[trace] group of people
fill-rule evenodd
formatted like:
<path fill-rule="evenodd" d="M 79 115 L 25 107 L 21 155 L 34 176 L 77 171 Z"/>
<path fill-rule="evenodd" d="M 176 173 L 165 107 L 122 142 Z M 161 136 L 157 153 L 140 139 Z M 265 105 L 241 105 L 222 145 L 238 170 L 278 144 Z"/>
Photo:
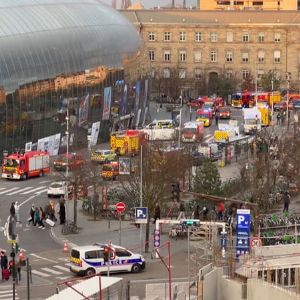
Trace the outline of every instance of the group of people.
<path fill-rule="evenodd" d="M 52 200 L 46 206 L 44 211 L 41 207 L 36 207 L 33 203 L 29 213 L 31 215 L 30 216 L 28 220 L 29 225 L 32 221 L 33 225 L 33 226 L 37 226 L 42 229 L 46 228 L 44 222 L 48 219 L 49 219 L 54 222 L 58 221 L 55 215 L 55 213 L 59 214 L 60 224 L 64 224 L 66 220 L 66 214 L 64 201 L 65 200 L 61 199 L 60 203 L 55 204 Z"/>

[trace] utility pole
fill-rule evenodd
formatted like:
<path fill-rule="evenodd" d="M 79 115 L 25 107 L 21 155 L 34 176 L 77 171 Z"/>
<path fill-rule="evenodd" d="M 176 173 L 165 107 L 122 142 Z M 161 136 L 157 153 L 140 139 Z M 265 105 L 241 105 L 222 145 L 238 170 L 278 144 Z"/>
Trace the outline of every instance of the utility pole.
<path fill-rule="evenodd" d="M 180 104 L 179 119 L 179 127 L 178 142 L 178 148 L 182 147 L 181 146 L 181 138 L 182 122 L 182 113 L 183 99 L 182 90 L 181 88 L 180 99 Z"/>
<path fill-rule="evenodd" d="M 274 72 L 272 72 L 271 88 L 272 105 L 271 110 L 271 115 L 272 127 L 274 124 Z"/>
<path fill-rule="evenodd" d="M 286 101 L 287 109 L 286 107 L 286 111 L 287 117 L 286 115 L 287 121 L 287 128 L 289 128 L 289 91 L 290 87 L 291 73 L 289 72 L 288 71 L 286 76 L 287 84 L 287 92 L 286 97 L 287 97 Z"/>
<path fill-rule="evenodd" d="M 257 70 L 257 59 L 256 57 L 255 66 L 255 104 L 257 107 L 257 99 L 258 89 L 258 85 Z"/>
<path fill-rule="evenodd" d="M 69 175 L 69 111 L 68 102 L 67 104 L 67 114 L 65 120 L 66 118 L 66 132 L 65 132 L 67 140 L 66 147 L 66 161 L 67 159 L 66 166 L 66 171 L 65 175 L 66 179 L 65 189 L 65 197 L 67 209 L 67 213 L 71 212 L 70 211 L 69 204 L 69 191 L 68 187 Z M 70 220 L 70 216 L 67 215 L 67 219 L 69 218 Z"/>
<path fill-rule="evenodd" d="M 141 144 L 140 155 L 140 207 L 144 206 L 143 205 L 143 147 Z M 142 224 L 140 224 L 140 244 L 141 252 L 142 254 L 143 246 L 143 235 Z M 149 222 L 149 220 L 146 221 Z"/>

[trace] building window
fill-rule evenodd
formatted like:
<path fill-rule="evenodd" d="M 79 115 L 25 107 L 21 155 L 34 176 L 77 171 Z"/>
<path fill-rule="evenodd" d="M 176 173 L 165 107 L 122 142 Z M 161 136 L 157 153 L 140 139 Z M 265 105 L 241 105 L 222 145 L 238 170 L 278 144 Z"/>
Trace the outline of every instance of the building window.
<path fill-rule="evenodd" d="M 184 69 L 179 69 L 179 78 L 181 79 L 185 79 L 186 77 L 186 70 Z"/>
<path fill-rule="evenodd" d="M 257 56 L 258 62 L 260 63 L 264 63 L 265 59 L 265 54 L 263 50 L 259 50 Z"/>
<path fill-rule="evenodd" d="M 247 52 L 243 52 L 242 55 L 242 62 L 246 63 L 249 62 L 249 53 Z"/>
<path fill-rule="evenodd" d="M 233 77 L 233 71 L 231 70 L 226 70 L 225 77 L 227 80 L 231 80 Z"/>
<path fill-rule="evenodd" d="M 186 62 L 187 56 L 187 54 L 185 50 L 181 50 L 180 52 L 179 50 L 179 61 L 182 62 Z"/>
<path fill-rule="evenodd" d="M 211 50 L 210 53 L 210 62 L 217 62 L 217 51 L 215 50 Z"/>
<path fill-rule="evenodd" d="M 257 78 L 260 80 L 264 74 L 264 71 L 262 70 L 258 70 L 257 73 Z"/>
<path fill-rule="evenodd" d="M 226 35 L 226 41 L 229 42 L 233 42 L 233 32 L 227 32 Z"/>
<path fill-rule="evenodd" d="M 148 35 L 148 40 L 151 41 L 155 41 L 156 37 L 156 36 L 155 32 L 149 32 Z"/>
<path fill-rule="evenodd" d="M 233 60 L 233 52 L 231 51 L 226 51 L 226 62 L 232 62 Z"/>
<path fill-rule="evenodd" d="M 250 73 L 249 70 L 245 69 L 243 69 L 242 72 L 242 77 L 244 80 L 248 78 Z"/>
<path fill-rule="evenodd" d="M 171 60 L 171 52 L 169 50 L 165 50 L 164 53 L 164 61 L 168 62 L 169 61 Z"/>
<path fill-rule="evenodd" d="M 155 59 L 155 51 L 153 50 L 149 50 L 149 59 L 150 61 L 154 61 Z"/>
<path fill-rule="evenodd" d="M 242 40 L 242 41 L 246 43 L 249 42 L 249 33 L 243 33 Z"/>
<path fill-rule="evenodd" d="M 195 69 L 194 71 L 194 75 L 195 79 L 201 79 L 202 78 L 201 69 Z"/>
<path fill-rule="evenodd" d="M 281 61 L 281 54 L 280 50 L 275 50 L 274 53 L 274 63 L 280 63 Z"/>
<path fill-rule="evenodd" d="M 164 32 L 164 41 L 171 41 L 171 32 Z"/>
<path fill-rule="evenodd" d="M 194 53 L 194 62 L 198 62 L 197 63 L 201 62 L 201 51 L 200 50 L 196 50 Z"/>
<path fill-rule="evenodd" d="M 154 78 L 155 78 L 156 73 L 154 68 L 153 70 L 152 68 L 151 73 L 151 77 Z"/>
<path fill-rule="evenodd" d="M 274 42 L 279 43 L 281 39 L 281 34 L 279 32 L 275 32 L 274 37 Z"/>
<path fill-rule="evenodd" d="M 211 42 L 217 42 L 217 33 L 215 32 L 211 32 L 210 34 L 210 38 Z"/>
<path fill-rule="evenodd" d="M 265 38 L 265 37 L 264 33 L 259 33 L 258 38 L 258 42 L 263 43 Z"/>
<path fill-rule="evenodd" d="M 263 6 L 263 1 L 253 1 L 253 6 Z"/>
<path fill-rule="evenodd" d="M 197 42 L 201 42 L 202 40 L 202 33 L 200 32 L 195 32 L 195 41 Z"/>
<path fill-rule="evenodd" d="M 182 41 L 186 41 L 186 32 L 180 32 L 179 35 L 179 40 Z"/>
<path fill-rule="evenodd" d="M 170 78 L 170 70 L 168 68 L 164 68 L 166 69 L 163 69 L 163 77 L 166 78 Z"/>

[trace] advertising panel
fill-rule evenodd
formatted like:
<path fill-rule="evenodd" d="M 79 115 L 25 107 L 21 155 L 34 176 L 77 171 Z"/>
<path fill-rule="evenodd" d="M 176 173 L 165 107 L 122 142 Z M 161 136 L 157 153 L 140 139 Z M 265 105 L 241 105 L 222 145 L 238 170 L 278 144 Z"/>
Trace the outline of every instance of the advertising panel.
<path fill-rule="evenodd" d="M 130 175 L 131 163 L 131 162 L 130 158 L 122 157 L 120 157 L 119 160 L 119 174 L 121 174 Z"/>
<path fill-rule="evenodd" d="M 102 120 L 109 120 L 110 116 L 111 102 L 112 95 L 112 91 L 111 87 L 105 87 L 104 90 L 104 98 L 103 111 Z"/>
<path fill-rule="evenodd" d="M 79 113 L 78 122 L 79 126 L 81 126 L 88 122 L 88 118 L 89 108 L 89 94 L 85 97 L 84 97 L 80 100 Z"/>
<path fill-rule="evenodd" d="M 96 122 L 92 124 L 91 137 L 90 146 L 95 146 L 97 143 L 99 133 L 100 125 L 100 121 Z"/>

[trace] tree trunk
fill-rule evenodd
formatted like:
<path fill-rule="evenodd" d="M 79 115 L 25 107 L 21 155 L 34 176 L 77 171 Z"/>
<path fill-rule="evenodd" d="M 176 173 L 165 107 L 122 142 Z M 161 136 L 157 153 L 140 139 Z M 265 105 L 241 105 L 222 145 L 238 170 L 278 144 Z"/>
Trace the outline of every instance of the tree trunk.
<path fill-rule="evenodd" d="M 145 245 L 145 253 L 148 253 L 149 251 L 149 244 L 150 240 L 149 242 L 150 230 L 150 224 L 149 219 L 148 217 L 148 221 L 146 225 L 146 230 Z"/>
<path fill-rule="evenodd" d="M 77 225 L 77 191 L 74 191 L 74 221 L 73 219 L 74 225 L 78 226 Z"/>

